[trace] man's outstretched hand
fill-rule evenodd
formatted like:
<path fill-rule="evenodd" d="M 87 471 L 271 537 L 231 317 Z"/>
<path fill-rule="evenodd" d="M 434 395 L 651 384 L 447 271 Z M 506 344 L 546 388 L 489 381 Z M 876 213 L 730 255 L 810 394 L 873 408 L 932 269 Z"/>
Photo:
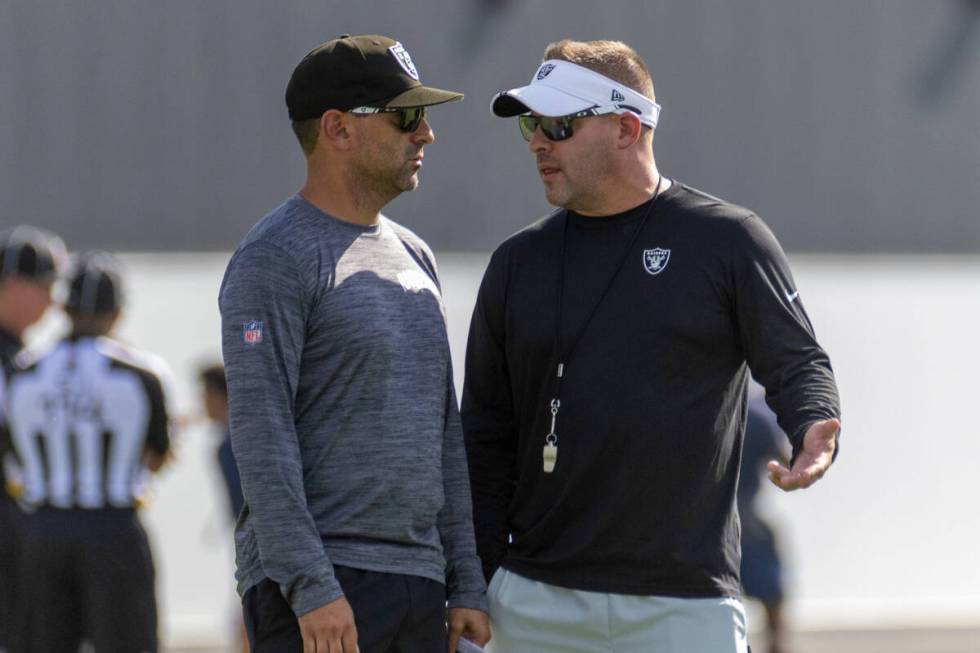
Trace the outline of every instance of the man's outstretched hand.
<path fill-rule="evenodd" d="M 837 418 L 814 422 L 804 434 L 803 445 L 791 469 L 774 460 L 768 462 L 768 476 L 771 482 L 786 492 L 809 487 L 823 476 L 832 463 L 836 444 L 836 435 L 842 425 Z"/>

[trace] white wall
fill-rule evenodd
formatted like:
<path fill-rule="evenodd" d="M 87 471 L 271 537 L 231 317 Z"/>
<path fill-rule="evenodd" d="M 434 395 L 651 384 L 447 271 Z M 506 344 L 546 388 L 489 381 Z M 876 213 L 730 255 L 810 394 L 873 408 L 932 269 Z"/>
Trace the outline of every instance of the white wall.
<path fill-rule="evenodd" d="M 792 261 L 802 299 L 835 366 L 842 395 L 844 420 L 840 459 L 824 480 L 809 490 L 786 495 L 774 490 L 765 496 L 766 507 L 779 520 L 793 569 L 794 617 L 799 627 L 963 624 L 980 620 L 980 524 L 974 466 L 980 459 L 980 434 L 973 411 L 979 395 L 976 368 L 980 361 L 980 258 L 793 256 Z M 158 566 L 165 641 L 176 644 L 223 641 L 227 636 L 234 613 L 230 532 L 213 456 L 216 440 L 198 421 L 181 436 L 177 463 L 159 478 L 156 500 L 145 514 Z M 215 300 L 227 254 L 207 255 L 131 255 L 124 258 L 130 275 L 132 305 L 120 331 L 128 341 L 166 356 L 178 379 L 177 400 L 183 413 L 194 418 L 200 414 L 195 373 L 199 364 L 219 355 L 219 320 Z M 439 259 L 459 384 L 469 316 L 487 256 L 445 253 Z"/>

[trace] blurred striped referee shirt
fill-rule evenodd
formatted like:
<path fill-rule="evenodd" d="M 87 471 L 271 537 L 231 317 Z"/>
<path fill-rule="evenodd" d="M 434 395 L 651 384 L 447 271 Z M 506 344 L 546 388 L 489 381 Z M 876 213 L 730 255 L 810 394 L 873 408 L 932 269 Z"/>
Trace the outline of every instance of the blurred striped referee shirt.
<path fill-rule="evenodd" d="M 145 452 L 164 457 L 170 446 L 165 386 L 169 375 L 161 361 L 103 336 L 64 339 L 47 355 L 9 378 L 6 390 L 7 424 L 18 467 L 14 485 L 19 486 L 21 502 L 29 508 L 43 506 L 92 509 L 133 506 L 148 474 L 143 460 Z"/>

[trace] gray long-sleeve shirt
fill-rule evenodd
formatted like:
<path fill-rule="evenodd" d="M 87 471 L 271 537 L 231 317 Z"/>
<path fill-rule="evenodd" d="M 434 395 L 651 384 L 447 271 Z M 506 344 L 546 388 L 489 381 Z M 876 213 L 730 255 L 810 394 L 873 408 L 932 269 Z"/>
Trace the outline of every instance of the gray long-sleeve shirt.
<path fill-rule="evenodd" d="M 240 593 L 267 577 L 276 582 L 298 616 L 342 596 L 332 565 L 419 576 L 446 583 L 449 606 L 486 609 L 485 586 L 475 548 L 466 462 L 454 390 L 444 313 L 432 254 L 421 238 L 384 217 L 376 227 L 360 227 L 330 217 L 295 195 L 253 227 L 230 260 L 220 292 L 223 346 L 230 400 L 232 441 L 247 505 L 236 528 L 237 576 Z"/>

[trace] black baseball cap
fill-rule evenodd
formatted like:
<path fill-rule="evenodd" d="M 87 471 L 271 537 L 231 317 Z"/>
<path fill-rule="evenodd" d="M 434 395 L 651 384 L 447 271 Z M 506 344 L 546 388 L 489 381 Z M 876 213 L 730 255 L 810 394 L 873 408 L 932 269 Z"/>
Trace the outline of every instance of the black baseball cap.
<path fill-rule="evenodd" d="M 329 109 L 348 111 L 356 107 L 401 108 L 428 106 L 461 100 L 464 94 L 423 86 L 420 81 L 418 72 L 409 54 L 402 44 L 387 37 L 378 35 L 344 35 L 317 47 L 306 55 L 295 68 L 287 86 L 285 97 L 290 120 L 298 121 L 318 118 Z"/>
<path fill-rule="evenodd" d="M 26 225 L 22 225 L 0 233 L 0 279 L 18 277 L 40 281 L 52 281 L 57 277 L 58 271 L 67 256 L 64 244 L 57 236 L 49 232 Z"/>
<path fill-rule="evenodd" d="M 68 294 L 63 306 L 77 314 L 89 316 L 108 314 L 120 309 L 123 304 L 122 280 L 118 262 L 107 252 L 89 252 L 78 256 L 70 274 Z"/>

